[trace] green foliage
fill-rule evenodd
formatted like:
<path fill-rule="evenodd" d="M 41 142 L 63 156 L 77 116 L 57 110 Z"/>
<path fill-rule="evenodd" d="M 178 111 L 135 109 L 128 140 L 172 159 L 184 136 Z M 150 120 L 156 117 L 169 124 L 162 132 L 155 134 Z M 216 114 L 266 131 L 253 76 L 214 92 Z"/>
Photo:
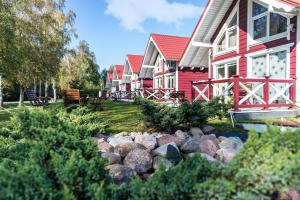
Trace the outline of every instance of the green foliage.
<path fill-rule="evenodd" d="M 173 108 L 163 104 L 158 104 L 152 101 L 145 100 L 140 98 L 136 98 L 135 103 L 141 107 L 144 118 L 144 122 L 146 126 L 150 127 L 154 127 L 159 130 L 166 131 L 170 131 L 174 130 L 178 128 L 187 129 L 191 127 L 199 127 L 202 125 L 207 123 L 208 118 L 218 117 L 220 118 L 224 117 L 227 110 L 228 105 L 221 99 L 215 99 L 210 101 L 206 103 L 198 101 L 191 103 L 186 102 L 180 105 L 179 107 Z"/>
<path fill-rule="evenodd" d="M 206 103 L 205 104 L 206 111 L 208 115 L 212 118 L 214 118 L 216 117 L 220 119 L 224 118 L 228 112 L 228 110 L 232 108 L 233 106 L 233 104 L 231 100 L 229 101 L 224 99 L 226 98 L 223 97 L 217 97 L 211 100 Z"/>

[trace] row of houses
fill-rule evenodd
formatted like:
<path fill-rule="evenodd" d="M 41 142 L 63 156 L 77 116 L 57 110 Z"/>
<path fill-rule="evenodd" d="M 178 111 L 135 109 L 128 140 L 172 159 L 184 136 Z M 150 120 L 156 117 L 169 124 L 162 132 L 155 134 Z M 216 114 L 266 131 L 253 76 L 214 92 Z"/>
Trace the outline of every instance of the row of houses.
<path fill-rule="evenodd" d="M 162 101 L 166 101 L 183 95 L 189 101 L 195 101 L 200 100 L 207 101 L 217 96 L 233 99 L 235 111 L 255 109 L 265 110 L 283 108 L 294 108 L 300 101 L 300 0 L 209 0 L 199 20 L 191 37 L 185 37 L 155 34 L 150 35 L 144 55 L 126 55 L 125 65 L 115 65 L 112 71 L 108 72 L 108 85 L 112 86 L 112 93 L 129 92 L 146 98 L 150 98 Z"/>

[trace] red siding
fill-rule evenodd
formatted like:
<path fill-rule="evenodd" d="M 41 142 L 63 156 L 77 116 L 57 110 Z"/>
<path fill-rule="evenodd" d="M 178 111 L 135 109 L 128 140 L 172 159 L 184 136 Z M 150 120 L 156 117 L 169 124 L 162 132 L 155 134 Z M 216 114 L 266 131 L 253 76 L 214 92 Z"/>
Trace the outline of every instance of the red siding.
<path fill-rule="evenodd" d="M 189 68 L 185 68 L 182 70 L 179 69 L 178 74 L 178 91 L 184 91 L 185 93 L 186 98 L 190 101 L 192 101 L 193 97 L 192 96 L 192 81 L 207 80 L 208 78 L 208 72 L 207 70 L 203 71 L 201 71 L 198 69 L 192 70 Z"/>
<path fill-rule="evenodd" d="M 291 47 L 290 62 L 290 74 L 293 78 L 296 74 L 296 32 L 291 32 L 291 41 L 284 38 L 276 40 L 266 43 L 253 46 L 247 49 L 247 18 L 248 0 L 240 0 L 239 11 L 239 53 L 233 52 L 223 55 L 212 58 L 212 62 L 219 61 L 237 56 L 241 56 L 239 63 L 239 69 L 240 75 L 246 77 L 247 75 L 247 61 L 246 54 L 266 49 L 291 43 L 294 43 L 294 46 Z M 219 26 L 218 31 L 214 35 L 212 42 L 214 40 L 229 16 L 237 1 L 234 1 L 232 5 L 226 14 L 222 22 Z M 291 21 L 292 24 L 297 24 L 297 20 L 295 16 Z M 211 64 L 211 68 L 213 72 L 213 67 Z"/>
<path fill-rule="evenodd" d="M 145 80 L 143 80 L 143 88 L 152 88 L 153 86 L 153 80 L 149 79 Z"/>

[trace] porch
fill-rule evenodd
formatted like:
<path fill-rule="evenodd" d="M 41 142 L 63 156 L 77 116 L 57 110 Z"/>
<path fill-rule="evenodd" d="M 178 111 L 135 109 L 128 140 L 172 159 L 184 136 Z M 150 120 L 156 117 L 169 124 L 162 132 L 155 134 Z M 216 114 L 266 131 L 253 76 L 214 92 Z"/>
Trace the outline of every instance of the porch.
<path fill-rule="evenodd" d="M 224 97 L 228 101 L 233 101 L 233 108 L 234 112 L 265 111 L 275 110 L 282 109 L 291 109 L 295 107 L 296 97 L 296 78 L 286 79 L 277 79 L 266 76 L 263 78 L 246 78 L 238 76 L 234 76 L 231 78 L 218 80 L 210 79 L 203 81 L 192 82 L 192 87 L 193 101 L 197 101 L 200 100 L 204 101 L 208 101 L 215 97 Z"/>

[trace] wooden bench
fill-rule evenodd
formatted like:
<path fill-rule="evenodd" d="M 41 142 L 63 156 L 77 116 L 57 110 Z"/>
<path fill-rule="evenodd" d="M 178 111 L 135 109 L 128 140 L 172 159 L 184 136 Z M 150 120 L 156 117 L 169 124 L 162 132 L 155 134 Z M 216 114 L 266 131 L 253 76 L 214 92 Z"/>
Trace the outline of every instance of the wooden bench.
<path fill-rule="evenodd" d="M 66 106 L 76 103 L 75 104 L 81 105 L 82 104 L 82 100 L 83 100 L 80 96 L 80 91 L 77 89 L 69 89 L 64 91 L 64 101 Z"/>
<path fill-rule="evenodd" d="M 44 106 L 48 105 L 48 103 L 51 98 L 37 97 L 36 92 L 32 89 L 28 89 L 26 92 L 28 100 L 29 102 L 30 100 L 31 105 L 37 107 Z"/>

